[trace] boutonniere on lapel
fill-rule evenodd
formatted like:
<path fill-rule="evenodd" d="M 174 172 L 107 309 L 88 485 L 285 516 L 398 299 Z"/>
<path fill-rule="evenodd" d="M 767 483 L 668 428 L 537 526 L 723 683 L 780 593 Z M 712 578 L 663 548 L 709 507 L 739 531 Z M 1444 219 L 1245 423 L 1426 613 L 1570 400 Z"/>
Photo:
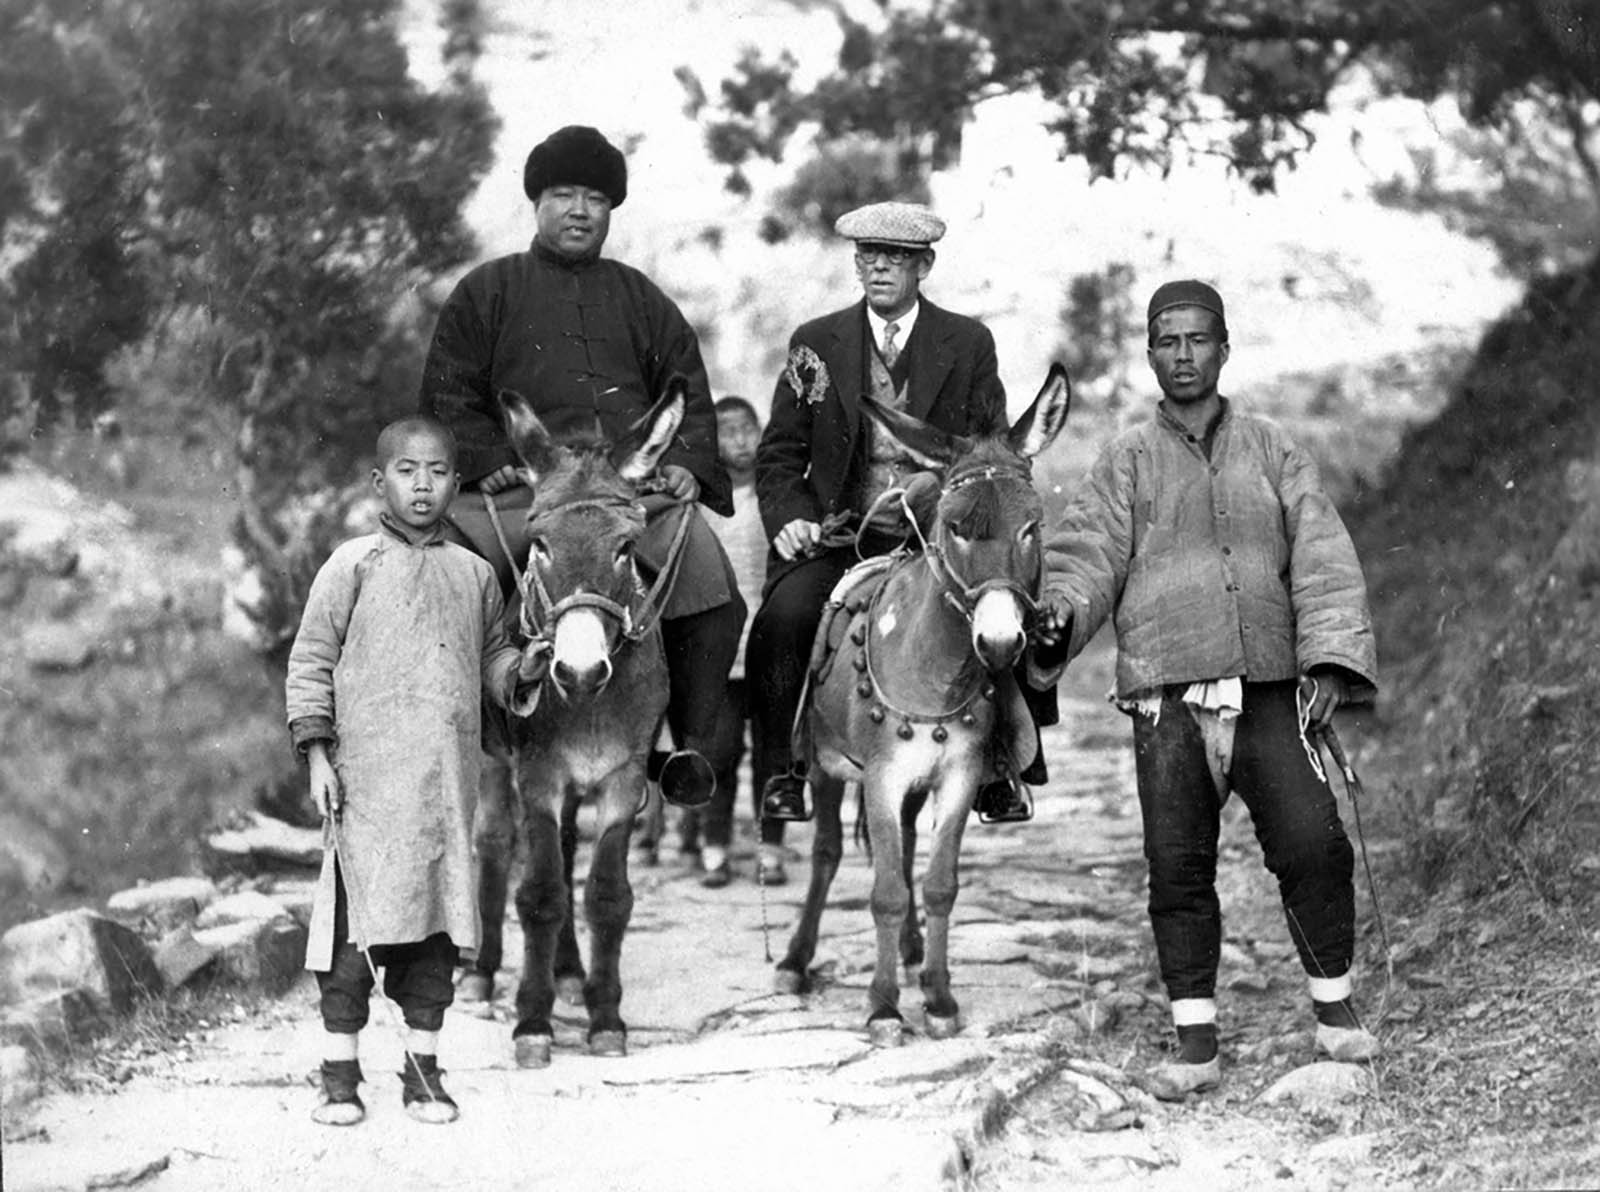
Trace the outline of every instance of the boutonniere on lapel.
<path fill-rule="evenodd" d="M 811 347 L 802 344 L 791 347 L 783 379 L 796 395 L 797 403 L 817 404 L 823 401 L 830 384 L 830 377 L 824 362 Z"/>

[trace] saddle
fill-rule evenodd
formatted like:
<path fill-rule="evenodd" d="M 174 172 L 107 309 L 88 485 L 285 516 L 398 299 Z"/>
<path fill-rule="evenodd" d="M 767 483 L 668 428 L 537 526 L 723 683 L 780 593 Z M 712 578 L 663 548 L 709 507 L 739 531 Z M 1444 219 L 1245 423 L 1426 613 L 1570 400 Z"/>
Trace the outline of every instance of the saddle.
<path fill-rule="evenodd" d="M 824 604 L 796 711 L 791 734 L 791 758 L 810 758 L 811 736 L 809 712 L 813 687 L 826 679 L 854 620 L 864 614 L 898 562 L 908 556 L 899 551 L 867 559 L 852 566 L 837 583 Z"/>
<path fill-rule="evenodd" d="M 848 638 L 857 646 L 864 638 L 855 634 L 858 623 L 861 635 L 869 631 L 864 622 L 876 596 L 896 568 L 916 555 L 898 551 L 855 564 L 838 582 L 823 607 L 791 733 L 791 758 L 811 758 L 811 698 L 814 687 L 827 679 Z M 1007 772 L 1017 774 L 1027 769 L 1039 754 L 1039 737 L 1021 686 L 1014 674 L 1009 672 L 995 679 L 993 693 L 997 724 L 993 739 L 993 754 L 986 769 L 985 781 Z"/>

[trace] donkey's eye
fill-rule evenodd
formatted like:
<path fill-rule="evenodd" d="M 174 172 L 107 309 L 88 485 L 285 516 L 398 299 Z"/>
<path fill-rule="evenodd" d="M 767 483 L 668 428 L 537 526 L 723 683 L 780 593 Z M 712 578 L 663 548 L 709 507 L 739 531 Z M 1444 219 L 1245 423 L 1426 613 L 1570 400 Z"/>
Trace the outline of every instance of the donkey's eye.
<path fill-rule="evenodd" d="M 1040 522 L 1035 520 L 1029 522 L 1019 530 L 1017 536 L 1020 543 L 1027 545 L 1037 541 L 1040 531 Z"/>
<path fill-rule="evenodd" d="M 534 536 L 530 543 L 530 557 L 536 559 L 543 565 L 548 565 L 551 561 L 551 553 L 548 542 L 543 536 Z"/>
<path fill-rule="evenodd" d="M 634 553 L 634 547 L 632 542 L 623 542 L 617 546 L 614 556 L 614 567 L 620 569 L 630 564 Z"/>

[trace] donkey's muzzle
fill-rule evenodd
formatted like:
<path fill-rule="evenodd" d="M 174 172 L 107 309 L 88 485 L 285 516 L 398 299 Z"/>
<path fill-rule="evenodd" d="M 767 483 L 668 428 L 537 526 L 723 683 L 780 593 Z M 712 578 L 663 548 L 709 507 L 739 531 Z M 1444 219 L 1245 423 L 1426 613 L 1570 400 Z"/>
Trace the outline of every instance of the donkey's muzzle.
<path fill-rule="evenodd" d="M 973 606 L 971 623 L 973 650 L 987 670 L 993 673 L 1011 669 L 1020 658 L 1026 643 L 1026 610 L 1016 592 L 1009 588 L 997 586 L 985 591 Z"/>

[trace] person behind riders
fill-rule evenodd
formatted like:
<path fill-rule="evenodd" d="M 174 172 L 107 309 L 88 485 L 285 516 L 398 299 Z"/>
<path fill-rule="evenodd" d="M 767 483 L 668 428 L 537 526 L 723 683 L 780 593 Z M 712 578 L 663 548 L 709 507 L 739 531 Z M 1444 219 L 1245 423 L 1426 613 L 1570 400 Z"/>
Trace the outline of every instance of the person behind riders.
<path fill-rule="evenodd" d="M 353 1124 L 364 1117 L 358 1047 L 375 981 L 369 963 L 384 968 L 384 993 L 399 1005 L 407 1027 L 402 1103 L 419 1121 L 446 1122 L 458 1116 L 437 1064 L 438 1033 L 454 994 L 453 971 L 460 951 L 478 948 L 479 926 L 471 826 L 479 779 L 479 718 L 483 692 L 504 705 L 513 699 L 522 667 L 503 625 L 503 600 L 492 568 L 483 559 L 446 539 L 441 524 L 457 488 L 456 450 L 450 431 L 430 418 L 412 417 L 388 425 L 379 436 L 372 482 L 384 505 L 378 530 L 339 545 L 314 577 L 289 658 L 286 691 L 288 727 L 295 747 L 307 762 L 311 798 L 325 818 L 325 854 L 315 898 L 305 966 L 317 973 L 325 1034 L 321 1102 L 312 1115 L 324 1124 Z"/>
<path fill-rule="evenodd" d="M 1032 659 L 1038 679 L 1053 680 L 1110 616 L 1119 640 L 1115 700 L 1132 718 L 1137 781 L 1149 869 L 1149 914 L 1179 1045 L 1179 1061 L 1156 1067 L 1151 1091 L 1172 1099 L 1219 1083 L 1215 990 L 1222 934 L 1215 882 L 1221 807 L 1236 790 L 1250 812 L 1268 869 L 1277 877 L 1290 932 L 1309 982 L 1319 1046 L 1337 1060 L 1369 1059 L 1380 1050 L 1351 1007 L 1354 930 L 1353 851 L 1314 749 L 1338 706 L 1375 697 L 1376 658 L 1364 578 L 1352 542 L 1308 455 L 1274 424 L 1243 411 L 1217 391 L 1230 351 L 1223 301 L 1214 288 L 1187 279 L 1159 286 L 1148 305 L 1148 359 L 1162 393 L 1154 418 L 1110 441 L 1046 542 L 1047 582 Z"/>
<path fill-rule="evenodd" d="M 534 147 L 525 163 L 524 191 L 533 204 L 536 233 L 529 249 L 472 268 L 457 284 L 441 309 L 423 372 L 420 407 L 452 427 L 460 444 L 464 495 L 450 519 L 461 535 L 495 565 L 507 593 L 513 576 L 484 504 L 487 495 L 505 510 L 499 520 L 515 554 L 525 558 L 528 542 L 523 518 L 533 496 L 520 481 L 497 403 L 501 389 L 522 393 L 559 443 L 571 433 L 592 436 L 596 425 L 613 442 L 620 441 L 677 374 L 689 384 L 679 435 L 658 466 L 657 495 L 646 497 L 647 524 L 636 557 L 650 579 L 667 563 L 680 516 L 689 519 L 681 557 L 661 623 L 670 687 L 668 721 L 680 749 L 702 753 L 708 748 L 747 612 L 725 553 L 699 512 L 696 501 L 725 516 L 733 513 L 728 476 L 717 457 L 715 415 L 696 334 L 675 304 L 643 272 L 601 255 L 613 211 L 627 198 L 627 165 L 621 152 L 593 127 L 567 125 Z M 661 773 L 663 793 L 672 799 L 671 760 Z"/>
<path fill-rule="evenodd" d="M 971 435 L 1005 423 L 1006 403 L 992 335 L 979 321 L 943 310 L 920 294 L 946 223 L 925 206 L 890 201 L 861 207 L 838 218 L 835 231 L 852 242 L 863 300 L 804 324 L 794 332 L 756 458 L 756 482 L 763 521 L 772 546 L 764 601 L 755 615 L 747 653 L 747 674 L 756 686 L 753 718 L 756 780 L 765 819 L 806 819 L 805 780 L 791 755 L 790 735 L 824 604 L 835 585 L 859 556 L 884 555 L 903 543 L 908 530 L 898 500 L 875 508 L 876 499 L 898 486 L 913 488 L 918 522 L 928 520 L 938 487 L 860 409 L 861 394 L 902 409 L 948 432 Z M 1042 758 L 1021 775 L 1003 774 L 980 789 L 976 808 L 985 820 L 1017 821 L 1031 818 L 1031 803 L 1018 780 L 1036 784 L 1044 779 Z M 825 541 L 824 526 L 846 523 L 852 532 L 862 516 L 868 520 L 858 542 Z M 1053 718 L 1053 695 L 1031 693 L 1030 704 L 1042 724 Z"/>
<path fill-rule="evenodd" d="M 757 607 L 765 579 L 768 546 L 758 507 L 754 476 L 755 453 L 763 427 L 756 409 L 743 397 L 727 396 L 716 402 L 720 456 L 732 480 L 734 514 L 728 518 L 709 513 L 707 519 L 726 549 L 747 607 Z M 749 629 L 748 623 L 730 678 L 709 760 L 716 775 L 716 789 L 706 809 L 685 811 L 685 832 L 704 831 L 702 885 L 712 889 L 726 886 L 733 876 L 728 851 L 732 843 L 739 766 L 745 751 L 745 723 L 751 712 L 745 664 L 745 650 Z M 758 881 L 778 886 L 787 880 L 783 844 L 785 821 L 761 818 L 758 787 L 753 787 L 752 800 L 759 829 Z"/>

